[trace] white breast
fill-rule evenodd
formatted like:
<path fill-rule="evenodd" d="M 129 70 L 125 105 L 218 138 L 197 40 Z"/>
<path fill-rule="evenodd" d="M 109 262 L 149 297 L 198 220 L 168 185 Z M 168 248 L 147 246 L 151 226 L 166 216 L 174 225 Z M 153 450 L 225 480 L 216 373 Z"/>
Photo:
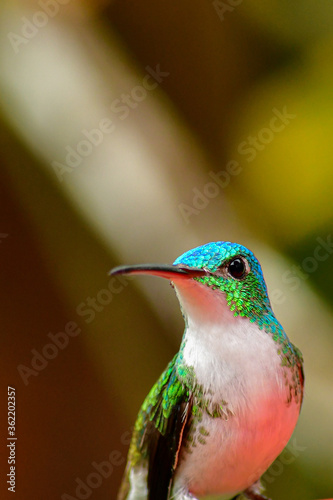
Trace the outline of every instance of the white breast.
<path fill-rule="evenodd" d="M 205 287 L 200 289 L 196 295 L 196 289 L 177 289 L 188 322 L 183 353 L 185 365 L 193 367 L 198 384 L 202 385 L 208 397 L 217 402 L 226 401 L 230 414 L 228 420 L 213 418 L 204 413 L 202 422 L 197 426 L 197 438 L 200 433 L 199 428 L 203 427 L 208 436 L 204 437 L 205 444 L 197 442 L 191 453 L 184 451 L 177 472 L 176 483 L 187 487 L 196 496 L 218 493 L 236 493 L 245 489 L 258 479 L 283 449 L 289 440 L 297 421 L 300 407 L 293 401 L 288 404 L 287 399 L 289 392 L 284 382 L 281 360 L 277 352 L 277 344 L 269 335 L 247 319 L 239 317 L 235 318 L 229 309 L 223 295 Z M 186 286 L 193 286 L 189 282 Z"/>

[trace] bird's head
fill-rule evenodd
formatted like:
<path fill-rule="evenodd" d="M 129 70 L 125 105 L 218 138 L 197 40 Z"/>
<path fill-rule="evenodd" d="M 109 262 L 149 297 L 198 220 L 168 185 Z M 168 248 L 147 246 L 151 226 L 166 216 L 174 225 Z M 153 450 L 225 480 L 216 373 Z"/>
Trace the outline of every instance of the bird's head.
<path fill-rule="evenodd" d="M 266 286 L 260 264 L 252 252 L 240 244 L 220 241 L 209 243 L 191 250 L 178 257 L 172 265 L 149 264 L 130 266 L 121 266 L 112 270 L 110 274 L 146 274 L 159 276 L 171 280 L 176 289 L 185 316 L 189 316 L 203 313 L 208 319 L 220 313 L 219 309 L 227 307 L 234 316 L 246 317 L 252 321 L 256 321 L 264 314 L 271 310 Z"/>

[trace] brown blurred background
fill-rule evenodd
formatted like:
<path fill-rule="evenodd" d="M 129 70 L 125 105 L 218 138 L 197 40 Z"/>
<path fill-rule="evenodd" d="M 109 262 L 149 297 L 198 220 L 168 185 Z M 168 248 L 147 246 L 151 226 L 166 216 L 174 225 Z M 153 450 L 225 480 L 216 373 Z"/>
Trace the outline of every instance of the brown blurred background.
<path fill-rule="evenodd" d="M 332 233 L 333 211 L 333 98 L 333 6 L 331 1 L 264 1 L 249 0 L 158 2 L 148 1 L 4 0 L 0 7 L 0 162 L 0 229 L 2 346 L 1 351 L 1 471 L 0 498 L 12 498 L 7 490 L 7 385 L 16 388 L 16 499 L 114 499 L 122 476 L 131 427 L 144 396 L 178 347 L 184 326 L 175 296 L 166 282 L 145 277 L 126 281 L 110 280 L 106 272 L 119 263 L 170 262 L 189 248 L 216 240 L 238 241 L 250 247 L 261 261 L 276 314 L 305 357 L 306 393 L 300 421 L 288 448 L 263 479 L 273 499 L 326 499 L 333 495 L 333 401 L 332 388 L 333 331 L 332 301 L 333 263 Z"/>

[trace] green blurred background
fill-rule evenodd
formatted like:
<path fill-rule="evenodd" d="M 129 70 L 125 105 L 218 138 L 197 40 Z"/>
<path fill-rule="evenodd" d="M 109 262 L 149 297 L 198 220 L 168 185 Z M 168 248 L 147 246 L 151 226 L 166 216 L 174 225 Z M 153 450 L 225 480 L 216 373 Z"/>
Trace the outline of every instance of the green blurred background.
<path fill-rule="evenodd" d="M 333 5 L 331 1 L 247 0 L 158 2 L 149 1 L 3 0 L 0 7 L 0 78 L 1 176 L 0 188 L 1 324 L 1 470 L 7 475 L 6 386 L 16 387 L 17 419 L 17 499 L 115 499 L 123 470 L 130 430 L 142 400 L 179 345 L 183 324 L 176 298 L 166 282 L 147 277 L 121 282 L 109 280 L 108 269 L 123 263 L 170 262 L 189 248 L 211 241 L 230 240 L 249 246 L 262 263 L 274 309 L 293 342 L 302 350 L 305 359 L 306 391 L 300 421 L 288 448 L 263 479 L 273 499 L 328 499 L 333 493 L 332 297 L 333 147 Z M 63 348 L 44 347 L 74 322 L 78 329 Z M 113 462 L 107 478 L 96 475 L 96 463 Z M 35 353 L 45 353 L 50 359 L 33 366 Z M 10 498 L 2 477 L 0 498 Z"/>

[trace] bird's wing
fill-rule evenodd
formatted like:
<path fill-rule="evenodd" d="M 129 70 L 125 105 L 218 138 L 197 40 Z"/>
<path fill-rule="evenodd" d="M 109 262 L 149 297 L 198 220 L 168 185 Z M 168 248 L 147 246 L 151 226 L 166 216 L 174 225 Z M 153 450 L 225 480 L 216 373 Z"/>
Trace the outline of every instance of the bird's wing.
<path fill-rule="evenodd" d="M 129 457 L 132 466 L 144 462 L 148 464 L 148 500 L 167 500 L 172 486 L 175 470 L 178 462 L 180 449 L 192 411 L 192 397 L 187 387 L 177 379 L 175 364 L 175 357 L 149 393 L 138 416 L 133 436 Z"/>
<path fill-rule="evenodd" d="M 301 405 L 303 401 L 304 389 L 304 379 L 305 379 L 303 367 L 303 357 L 301 352 L 295 345 L 291 344 L 296 358 L 296 362 L 297 368 L 296 376 L 298 379 L 300 386 L 300 393 L 296 392 L 296 396 L 300 396 Z"/>
<path fill-rule="evenodd" d="M 165 433 L 163 434 L 159 431 L 151 421 L 147 428 L 147 433 L 149 436 L 147 443 L 149 459 L 148 474 L 148 500 L 167 500 L 172 486 L 174 474 L 179 458 L 179 454 L 186 426 L 188 422 L 191 411 L 191 399 L 187 400 L 185 399 L 174 405 L 172 411 L 167 420 Z"/>
<path fill-rule="evenodd" d="M 298 372 L 301 388 L 301 392 L 300 396 L 301 400 L 301 405 L 303 401 L 304 391 L 304 374 L 302 360 L 298 361 Z"/>

